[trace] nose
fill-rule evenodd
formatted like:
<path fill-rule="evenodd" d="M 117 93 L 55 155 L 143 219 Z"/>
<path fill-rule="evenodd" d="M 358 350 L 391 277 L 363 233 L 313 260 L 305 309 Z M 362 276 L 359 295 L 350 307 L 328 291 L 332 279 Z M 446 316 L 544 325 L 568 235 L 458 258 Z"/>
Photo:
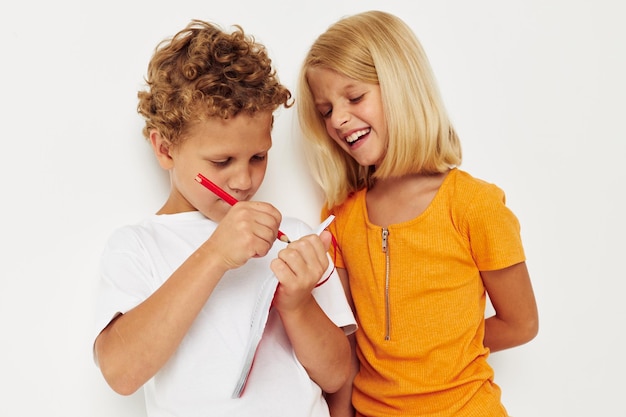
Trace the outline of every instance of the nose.
<path fill-rule="evenodd" d="M 334 129 L 338 129 L 342 127 L 346 123 L 350 120 L 351 114 L 345 106 L 335 106 L 332 111 L 331 119 L 331 123 Z"/>
<path fill-rule="evenodd" d="M 231 174 L 228 183 L 228 187 L 234 192 L 242 191 L 246 191 L 250 189 L 252 185 L 252 177 L 250 168 L 247 164 L 243 166 L 233 167 L 232 176 Z"/>

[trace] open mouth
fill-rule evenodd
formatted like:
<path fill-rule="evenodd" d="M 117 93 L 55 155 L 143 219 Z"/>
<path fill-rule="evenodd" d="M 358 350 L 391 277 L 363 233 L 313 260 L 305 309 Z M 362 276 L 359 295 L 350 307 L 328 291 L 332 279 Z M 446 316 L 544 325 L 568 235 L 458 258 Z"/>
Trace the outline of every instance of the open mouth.
<path fill-rule="evenodd" d="M 356 131 L 349 135 L 349 136 L 345 137 L 345 141 L 350 145 L 352 146 L 353 145 L 370 132 L 372 130 L 369 128 L 365 129 L 364 129 Z"/>

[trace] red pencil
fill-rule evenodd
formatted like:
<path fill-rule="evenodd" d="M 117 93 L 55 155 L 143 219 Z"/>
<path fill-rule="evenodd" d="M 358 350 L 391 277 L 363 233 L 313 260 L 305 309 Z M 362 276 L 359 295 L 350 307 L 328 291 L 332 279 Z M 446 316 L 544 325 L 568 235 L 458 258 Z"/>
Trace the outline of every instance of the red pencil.
<path fill-rule="evenodd" d="M 231 206 L 239 201 L 215 184 L 202 175 L 203 174 L 198 173 L 195 180 L 204 186 L 215 194 Z M 279 230 L 278 233 L 277 239 L 287 243 L 291 243 L 289 239 L 284 233 Z"/>

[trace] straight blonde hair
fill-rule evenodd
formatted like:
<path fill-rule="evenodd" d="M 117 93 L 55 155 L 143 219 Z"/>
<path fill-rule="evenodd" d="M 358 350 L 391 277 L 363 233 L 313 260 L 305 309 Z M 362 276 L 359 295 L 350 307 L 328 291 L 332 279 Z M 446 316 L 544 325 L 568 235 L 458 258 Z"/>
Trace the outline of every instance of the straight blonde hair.
<path fill-rule="evenodd" d="M 404 21 L 389 13 L 378 11 L 368 11 L 341 19 L 330 27 L 316 39 L 305 58 L 299 74 L 296 102 L 299 123 L 305 137 L 306 154 L 314 177 L 325 193 L 326 205 L 330 208 L 341 203 L 353 192 L 372 185 L 376 178 L 396 177 L 414 173 L 433 174 L 443 172 L 461 164 L 462 156 L 460 142 L 448 116 L 442 100 L 428 59 L 417 37 Z M 378 168 L 361 166 L 338 146 L 327 133 L 324 120 L 316 108 L 307 77 L 308 70 L 314 67 L 323 67 L 358 81 L 380 85 L 383 111 L 388 125 L 388 139 L 386 155 Z"/>

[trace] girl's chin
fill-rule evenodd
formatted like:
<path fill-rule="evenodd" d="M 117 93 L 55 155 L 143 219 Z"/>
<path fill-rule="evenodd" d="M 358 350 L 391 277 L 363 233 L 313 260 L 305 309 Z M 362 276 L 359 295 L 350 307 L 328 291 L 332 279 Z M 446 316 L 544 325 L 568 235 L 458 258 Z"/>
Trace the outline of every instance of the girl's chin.
<path fill-rule="evenodd" d="M 377 166 L 381 163 L 379 162 L 381 161 L 368 158 L 354 158 L 355 160 L 359 165 L 364 167 L 369 166 Z"/>

